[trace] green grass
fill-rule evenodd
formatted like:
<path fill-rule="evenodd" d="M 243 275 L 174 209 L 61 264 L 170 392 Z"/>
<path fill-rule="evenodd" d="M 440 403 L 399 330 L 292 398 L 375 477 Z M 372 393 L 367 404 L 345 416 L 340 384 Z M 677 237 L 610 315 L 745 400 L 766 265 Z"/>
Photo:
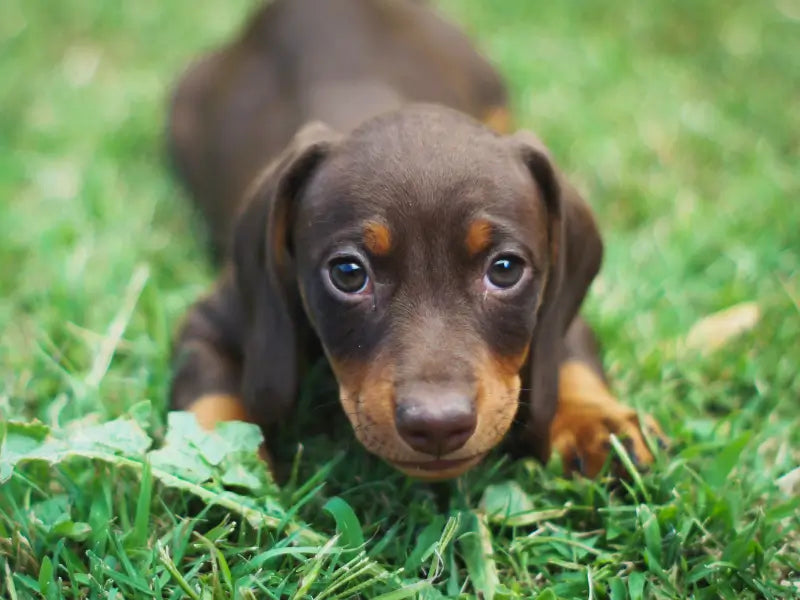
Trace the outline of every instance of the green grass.
<path fill-rule="evenodd" d="M 496 598 L 786 598 L 800 596 L 800 502 L 797 491 L 781 491 L 775 482 L 800 464 L 800 110 L 800 10 L 790 0 L 714 2 L 710 0 L 558 2 L 447 0 L 444 7 L 463 23 L 508 77 L 520 126 L 536 129 L 597 210 L 607 241 L 607 259 L 586 310 L 602 337 L 607 365 L 619 396 L 660 421 L 673 443 L 651 471 L 627 485 L 564 479 L 555 463 L 546 467 L 497 455 L 451 487 L 415 484 L 365 455 L 344 427 L 334 437 L 305 435 L 291 482 L 276 490 L 253 463 L 247 430 L 233 428 L 209 440 L 184 423 L 174 422 L 165 449 L 145 455 L 147 446 L 164 444 L 171 333 L 184 310 L 213 279 L 184 196 L 165 166 L 162 135 L 167 87 L 191 57 L 227 38 L 253 1 L 210 2 L 5 0 L 0 11 L 0 413 L 3 417 L 0 502 L 0 594 L 9 597 L 123 597 L 424 598 L 492 596 Z M 757 302 L 763 315 L 757 327 L 712 354 L 691 353 L 680 342 L 697 319 L 744 300 Z M 313 378 L 304 393 L 333 399 L 329 389 Z"/>

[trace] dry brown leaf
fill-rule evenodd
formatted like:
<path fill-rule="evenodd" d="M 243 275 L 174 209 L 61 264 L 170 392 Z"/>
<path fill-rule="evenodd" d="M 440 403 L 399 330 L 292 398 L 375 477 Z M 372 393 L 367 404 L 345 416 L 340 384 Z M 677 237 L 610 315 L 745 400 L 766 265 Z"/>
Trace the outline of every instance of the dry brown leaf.
<path fill-rule="evenodd" d="M 711 352 L 721 347 L 733 338 L 755 327 L 760 317 L 760 311 L 758 305 L 754 302 L 744 302 L 710 315 L 698 321 L 690 330 L 686 338 L 685 344 L 687 348 L 704 352 Z"/>
<path fill-rule="evenodd" d="M 798 467 L 781 477 L 776 481 L 777 485 L 785 495 L 789 496 L 797 494 L 800 494 L 800 467 Z"/>

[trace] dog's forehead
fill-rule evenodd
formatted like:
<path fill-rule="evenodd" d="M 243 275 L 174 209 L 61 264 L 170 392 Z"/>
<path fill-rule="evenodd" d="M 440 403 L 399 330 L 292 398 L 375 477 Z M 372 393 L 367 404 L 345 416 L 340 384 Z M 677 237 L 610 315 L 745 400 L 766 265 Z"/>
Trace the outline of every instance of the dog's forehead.
<path fill-rule="evenodd" d="M 411 110 L 373 119 L 344 139 L 324 162 L 308 186 L 303 209 L 307 216 L 306 222 L 316 225 L 316 229 L 341 229 L 375 221 L 403 234 L 427 233 L 446 226 L 450 232 L 460 224 L 465 227 L 477 217 L 495 218 L 513 225 L 530 226 L 541 219 L 540 203 L 536 202 L 538 190 L 511 143 L 454 111 Z"/>

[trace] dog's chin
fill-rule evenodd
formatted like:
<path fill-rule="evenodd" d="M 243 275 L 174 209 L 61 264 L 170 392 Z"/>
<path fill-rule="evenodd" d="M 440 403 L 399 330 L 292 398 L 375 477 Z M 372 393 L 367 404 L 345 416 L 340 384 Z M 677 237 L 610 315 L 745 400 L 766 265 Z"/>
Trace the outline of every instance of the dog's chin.
<path fill-rule="evenodd" d="M 487 453 L 485 452 L 463 459 L 432 459 L 428 461 L 412 462 L 403 462 L 387 461 L 394 467 L 408 476 L 425 481 L 438 481 L 456 478 L 481 462 Z"/>

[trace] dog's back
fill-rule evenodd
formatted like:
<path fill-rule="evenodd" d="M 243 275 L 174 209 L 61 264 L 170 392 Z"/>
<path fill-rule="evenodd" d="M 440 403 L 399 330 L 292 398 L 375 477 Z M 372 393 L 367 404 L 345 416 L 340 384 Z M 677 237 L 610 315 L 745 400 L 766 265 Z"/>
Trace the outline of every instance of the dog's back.
<path fill-rule="evenodd" d="M 296 130 L 308 121 L 319 120 L 344 133 L 370 117 L 409 102 L 433 102 L 449 106 L 503 129 L 507 94 L 499 76 L 459 30 L 442 20 L 422 2 L 408 0 L 278 0 L 261 9 L 250 21 L 240 37 L 222 50 L 202 58 L 189 69 L 176 88 L 169 123 L 169 145 L 175 165 L 208 222 L 215 254 L 221 257 L 226 251 L 231 224 L 244 191 L 259 170 L 287 144 Z"/>

